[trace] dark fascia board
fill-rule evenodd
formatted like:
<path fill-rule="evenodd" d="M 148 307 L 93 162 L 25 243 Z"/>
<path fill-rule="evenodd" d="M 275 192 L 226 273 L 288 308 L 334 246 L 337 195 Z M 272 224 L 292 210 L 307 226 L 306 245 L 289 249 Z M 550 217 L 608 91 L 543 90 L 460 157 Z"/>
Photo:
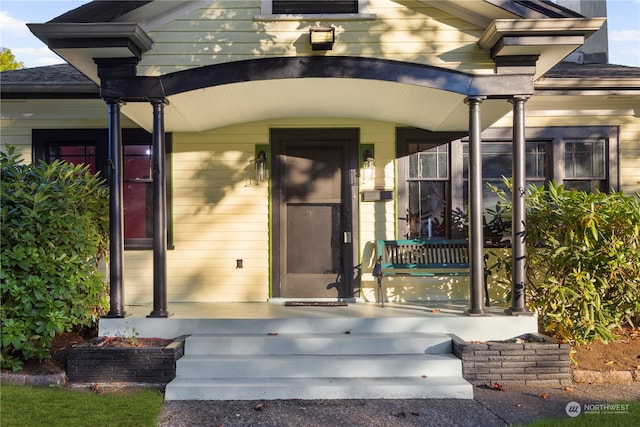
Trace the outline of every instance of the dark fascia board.
<path fill-rule="evenodd" d="M 388 81 L 438 89 L 467 96 L 507 97 L 516 94 L 533 94 L 533 84 L 532 75 L 527 74 L 511 75 L 474 75 L 452 70 L 440 69 L 436 67 L 390 60 L 356 57 L 339 57 L 312 56 L 306 57 L 264 58 L 219 64 L 186 70 L 155 77 L 149 76 L 106 78 L 102 80 L 102 98 L 118 98 L 127 101 L 144 101 L 152 98 L 161 99 L 184 92 L 228 84 L 265 80 L 303 78 L 345 78 Z"/>
<path fill-rule="evenodd" d="M 4 99 L 100 99 L 100 93 L 99 89 L 94 83 L 88 84 L 51 84 L 47 85 L 33 84 L 20 84 L 2 85 L 1 90 L 1 98 Z"/>
<path fill-rule="evenodd" d="M 63 43 L 65 48 L 74 48 L 103 47 L 111 41 L 117 42 L 116 46 L 121 46 L 123 40 L 128 40 L 138 52 L 146 52 L 152 48 L 153 42 L 146 32 L 136 23 L 126 22 L 115 22 L 111 23 L 62 23 L 26 24 L 31 32 L 48 46 L 53 49 L 55 45 Z"/>
<path fill-rule="evenodd" d="M 550 1 L 542 0 L 484 0 L 500 8 L 508 11 L 526 19 L 532 19 L 544 17 L 551 18 L 581 18 L 583 16 L 567 8 L 558 5 Z"/>
<path fill-rule="evenodd" d="M 49 23 L 85 23 L 108 22 L 118 18 L 140 7 L 152 2 L 152 0 L 138 1 L 124 0 L 126 1 L 105 0 L 97 0 L 86 4 L 65 13 L 49 21 Z"/>

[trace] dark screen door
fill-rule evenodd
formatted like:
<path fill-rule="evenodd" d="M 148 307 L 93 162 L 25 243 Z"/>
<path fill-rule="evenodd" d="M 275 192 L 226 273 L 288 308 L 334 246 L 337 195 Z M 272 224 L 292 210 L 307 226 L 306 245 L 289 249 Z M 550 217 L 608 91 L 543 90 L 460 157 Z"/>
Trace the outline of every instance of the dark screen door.
<path fill-rule="evenodd" d="M 350 284 L 352 239 L 348 156 L 349 144 L 344 141 L 309 141 L 292 139 L 281 142 L 279 149 L 278 211 L 278 248 L 279 258 L 276 262 L 280 296 L 284 298 L 316 298 L 345 296 Z"/>

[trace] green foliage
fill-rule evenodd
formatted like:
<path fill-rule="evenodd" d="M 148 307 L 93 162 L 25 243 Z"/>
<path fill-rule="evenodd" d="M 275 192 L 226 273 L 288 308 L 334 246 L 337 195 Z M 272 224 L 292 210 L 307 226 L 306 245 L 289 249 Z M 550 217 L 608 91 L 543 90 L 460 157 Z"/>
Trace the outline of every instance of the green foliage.
<path fill-rule="evenodd" d="M 545 330 L 569 342 L 584 343 L 599 339 L 605 341 L 614 338 L 613 330 L 625 324 L 631 324 L 640 313 L 640 195 L 627 197 L 620 193 L 590 193 L 568 190 L 551 182 L 547 187 L 529 187 L 527 197 L 527 228 L 526 233 L 527 261 L 527 295 L 529 307 L 539 314 Z M 511 259 L 502 257 L 497 264 L 509 273 Z M 505 193 L 493 188 L 504 199 Z M 510 216 L 510 207 L 507 201 L 507 211 Z"/>
<path fill-rule="evenodd" d="M 15 57 L 10 49 L 4 48 L 0 48 L 0 72 L 3 71 L 15 70 L 24 67 L 23 63 L 17 62 Z"/>
<path fill-rule="evenodd" d="M 11 146 L 5 151 L 0 153 L 2 178 L 0 191 L 1 231 L 2 249 L 1 253 L 0 288 L 1 293 L 0 320 L 2 325 L 1 350 L 3 368 L 19 369 L 24 360 L 47 357 L 53 339 L 56 335 L 80 326 L 91 326 L 107 307 L 107 285 L 98 270 L 98 262 L 106 255 L 108 242 L 108 189 L 99 177 L 90 173 L 88 167 L 56 161 L 52 163 L 24 164 Z"/>

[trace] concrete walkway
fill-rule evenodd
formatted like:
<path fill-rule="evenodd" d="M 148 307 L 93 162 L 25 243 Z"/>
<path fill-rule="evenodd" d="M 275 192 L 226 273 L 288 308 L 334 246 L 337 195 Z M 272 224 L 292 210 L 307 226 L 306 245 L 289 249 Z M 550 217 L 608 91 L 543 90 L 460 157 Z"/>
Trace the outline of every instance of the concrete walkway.
<path fill-rule="evenodd" d="M 601 405 L 612 402 L 640 401 L 640 383 L 627 384 L 572 385 L 570 391 L 561 386 L 547 387 L 508 386 L 502 391 L 474 386 L 474 400 L 444 399 L 401 400 L 295 400 L 254 402 L 248 401 L 179 401 L 165 402 L 159 426 L 170 427 L 222 426 L 227 427 L 253 426 L 330 427 L 423 426 L 458 426 L 481 427 L 525 424 L 535 420 L 569 418 L 566 406 L 575 401 L 582 412 L 578 417 L 588 417 L 587 409 L 593 413 L 606 410 Z M 608 408 L 612 423 L 619 426 L 635 426 L 640 425 L 622 406 Z M 575 410 L 577 405 L 569 405 Z"/>

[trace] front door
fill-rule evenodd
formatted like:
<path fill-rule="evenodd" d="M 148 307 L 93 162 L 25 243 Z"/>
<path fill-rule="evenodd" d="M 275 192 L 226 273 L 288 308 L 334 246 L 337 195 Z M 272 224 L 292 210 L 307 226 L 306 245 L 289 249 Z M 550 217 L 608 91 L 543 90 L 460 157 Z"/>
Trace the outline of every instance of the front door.
<path fill-rule="evenodd" d="M 272 130 L 274 218 L 274 255 L 273 259 L 274 279 L 273 295 L 285 298 L 331 298 L 351 296 L 353 265 L 353 233 L 354 229 L 353 200 L 356 190 L 355 168 L 350 162 L 357 145 L 358 131 L 352 129 L 344 130 L 309 129 L 305 130 Z"/>

